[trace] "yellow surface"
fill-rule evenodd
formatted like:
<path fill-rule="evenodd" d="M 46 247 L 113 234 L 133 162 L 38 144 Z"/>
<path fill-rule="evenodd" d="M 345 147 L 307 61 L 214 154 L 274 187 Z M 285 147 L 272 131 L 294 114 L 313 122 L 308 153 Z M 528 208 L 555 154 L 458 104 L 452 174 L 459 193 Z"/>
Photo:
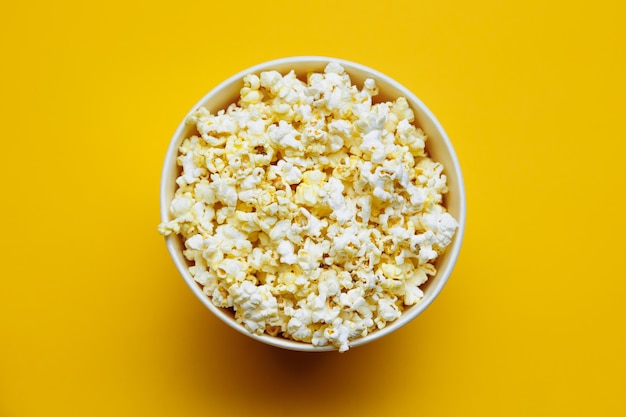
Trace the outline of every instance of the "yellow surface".
<path fill-rule="evenodd" d="M 53 416 L 366 415 L 481 416 L 621 416 L 626 414 L 624 219 L 626 164 L 625 6 L 619 1 L 432 1 L 266 2 L 233 0 L 225 2 L 46 2 L 37 0 L 0 5 L 0 118 L 3 139 L 1 216 L 3 229 L 0 304 L 0 417 Z M 301 354 L 264 346 L 224 326 L 196 300 L 179 276 L 156 229 L 159 219 L 158 198 L 161 164 L 172 133 L 188 109 L 213 86 L 234 73 L 262 61 L 292 55 L 331 55 L 371 66 L 406 84 L 434 111 L 451 137 L 463 169 L 468 195 L 468 225 L 459 264 L 442 294 L 422 316 L 390 337 L 345 353 Z"/>

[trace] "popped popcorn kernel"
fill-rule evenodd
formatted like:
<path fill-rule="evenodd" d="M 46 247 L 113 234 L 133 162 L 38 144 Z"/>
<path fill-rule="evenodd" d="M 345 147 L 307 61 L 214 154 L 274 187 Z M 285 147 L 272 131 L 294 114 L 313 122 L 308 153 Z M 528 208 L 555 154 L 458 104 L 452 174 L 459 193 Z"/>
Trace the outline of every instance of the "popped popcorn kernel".
<path fill-rule="evenodd" d="M 252 333 L 282 337 L 318 346 L 334 346 L 342 353 L 350 348 L 350 343 L 397 320 L 406 308 L 419 302 L 423 295 L 421 286 L 437 272 L 434 263 L 452 242 L 459 224 L 443 205 L 443 197 L 448 190 L 443 166 L 429 157 L 424 147 L 428 136 L 414 123 L 415 115 L 403 96 L 392 102 L 375 102 L 379 89 L 374 79 L 366 79 L 361 88 L 353 84 L 341 64 L 332 62 L 321 72 L 308 73 L 304 81 L 293 72 L 268 71 L 245 76 L 239 97 L 232 104 L 214 114 L 200 107 L 186 121 L 195 127 L 195 133 L 181 143 L 177 163 L 181 170 L 169 209 L 171 218 L 157 227 L 162 236 L 177 235 L 182 240 L 191 275 L 216 306 L 233 310 L 237 321 Z"/>

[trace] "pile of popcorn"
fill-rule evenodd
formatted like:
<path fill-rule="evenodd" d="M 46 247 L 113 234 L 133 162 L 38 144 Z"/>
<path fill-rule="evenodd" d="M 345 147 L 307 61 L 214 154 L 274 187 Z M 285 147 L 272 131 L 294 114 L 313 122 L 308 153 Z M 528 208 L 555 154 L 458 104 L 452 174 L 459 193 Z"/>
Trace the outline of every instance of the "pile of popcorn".
<path fill-rule="evenodd" d="M 161 235 L 178 234 L 184 241 L 184 255 L 190 262 L 189 272 L 216 306 L 233 309 L 236 320 L 252 333 L 279 336 L 320 346 L 333 345 L 343 352 L 349 348 L 349 343 L 399 318 L 405 308 L 418 302 L 424 294 L 420 288 L 436 271 L 433 262 L 451 242 L 459 223 L 442 206 L 442 196 L 448 191 L 442 165 L 430 159 L 424 150 L 426 135 L 413 124 L 414 115 L 404 97 L 391 102 L 372 102 L 378 91 L 375 80 L 367 79 L 360 91 L 340 64 L 330 62 L 321 73 L 308 73 L 306 82 L 297 78 L 294 70 L 284 75 L 274 70 L 245 76 L 238 101 L 214 114 L 201 107 L 186 120 L 195 126 L 197 133 L 181 142 L 177 161 L 182 170 L 176 181 L 178 187 L 170 206 L 171 220 L 158 225 Z"/>

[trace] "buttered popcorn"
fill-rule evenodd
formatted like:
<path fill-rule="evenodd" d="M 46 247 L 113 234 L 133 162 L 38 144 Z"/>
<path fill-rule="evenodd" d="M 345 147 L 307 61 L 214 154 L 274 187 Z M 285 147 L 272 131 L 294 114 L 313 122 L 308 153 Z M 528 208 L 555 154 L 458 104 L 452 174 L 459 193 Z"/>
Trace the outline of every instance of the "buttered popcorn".
<path fill-rule="evenodd" d="M 309 73 L 306 82 L 297 78 L 293 70 L 284 76 L 274 70 L 245 76 L 238 101 L 215 115 L 201 107 L 186 120 L 195 126 L 196 133 L 181 143 L 177 163 L 182 169 L 170 210 L 173 219 L 158 226 L 163 235 L 178 234 L 185 242 L 184 256 L 190 261 L 190 273 L 217 307 L 232 308 L 238 321 L 252 333 L 275 335 L 320 346 L 332 345 L 345 352 L 351 342 L 398 319 L 405 308 L 418 302 L 423 295 L 420 286 L 436 273 L 434 262 L 451 242 L 459 224 L 441 204 L 447 188 L 442 165 L 430 159 L 425 152 L 426 135 L 413 124 L 414 114 L 404 97 L 391 102 L 373 103 L 378 90 L 374 79 L 367 79 L 359 91 L 341 65 L 330 62 L 322 73 Z"/>

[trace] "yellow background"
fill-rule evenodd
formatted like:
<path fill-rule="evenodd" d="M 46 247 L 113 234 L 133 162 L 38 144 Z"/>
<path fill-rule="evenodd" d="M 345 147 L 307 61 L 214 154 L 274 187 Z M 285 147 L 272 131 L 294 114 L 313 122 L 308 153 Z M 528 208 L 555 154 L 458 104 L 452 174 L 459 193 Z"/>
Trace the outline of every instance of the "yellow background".
<path fill-rule="evenodd" d="M 0 8 L 0 115 L 2 142 L 0 341 L 0 417 L 48 416 L 367 415 L 475 416 L 626 416 L 626 307 L 624 197 L 626 173 L 625 7 L 621 1 L 326 1 L 184 1 L 163 3 L 112 0 L 105 2 L 5 2 Z M 160 170 L 170 138 L 183 116 L 210 88 L 236 72 L 263 61 L 293 55 L 326 55 L 352 60 L 384 72 L 412 89 L 441 120 L 455 146 L 465 176 L 469 217 L 459 264 L 442 294 L 424 314 L 392 336 L 345 353 L 302 354 L 262 345 L 228 328 L 203 307 L 180 278 L 157 232 Z"/>

